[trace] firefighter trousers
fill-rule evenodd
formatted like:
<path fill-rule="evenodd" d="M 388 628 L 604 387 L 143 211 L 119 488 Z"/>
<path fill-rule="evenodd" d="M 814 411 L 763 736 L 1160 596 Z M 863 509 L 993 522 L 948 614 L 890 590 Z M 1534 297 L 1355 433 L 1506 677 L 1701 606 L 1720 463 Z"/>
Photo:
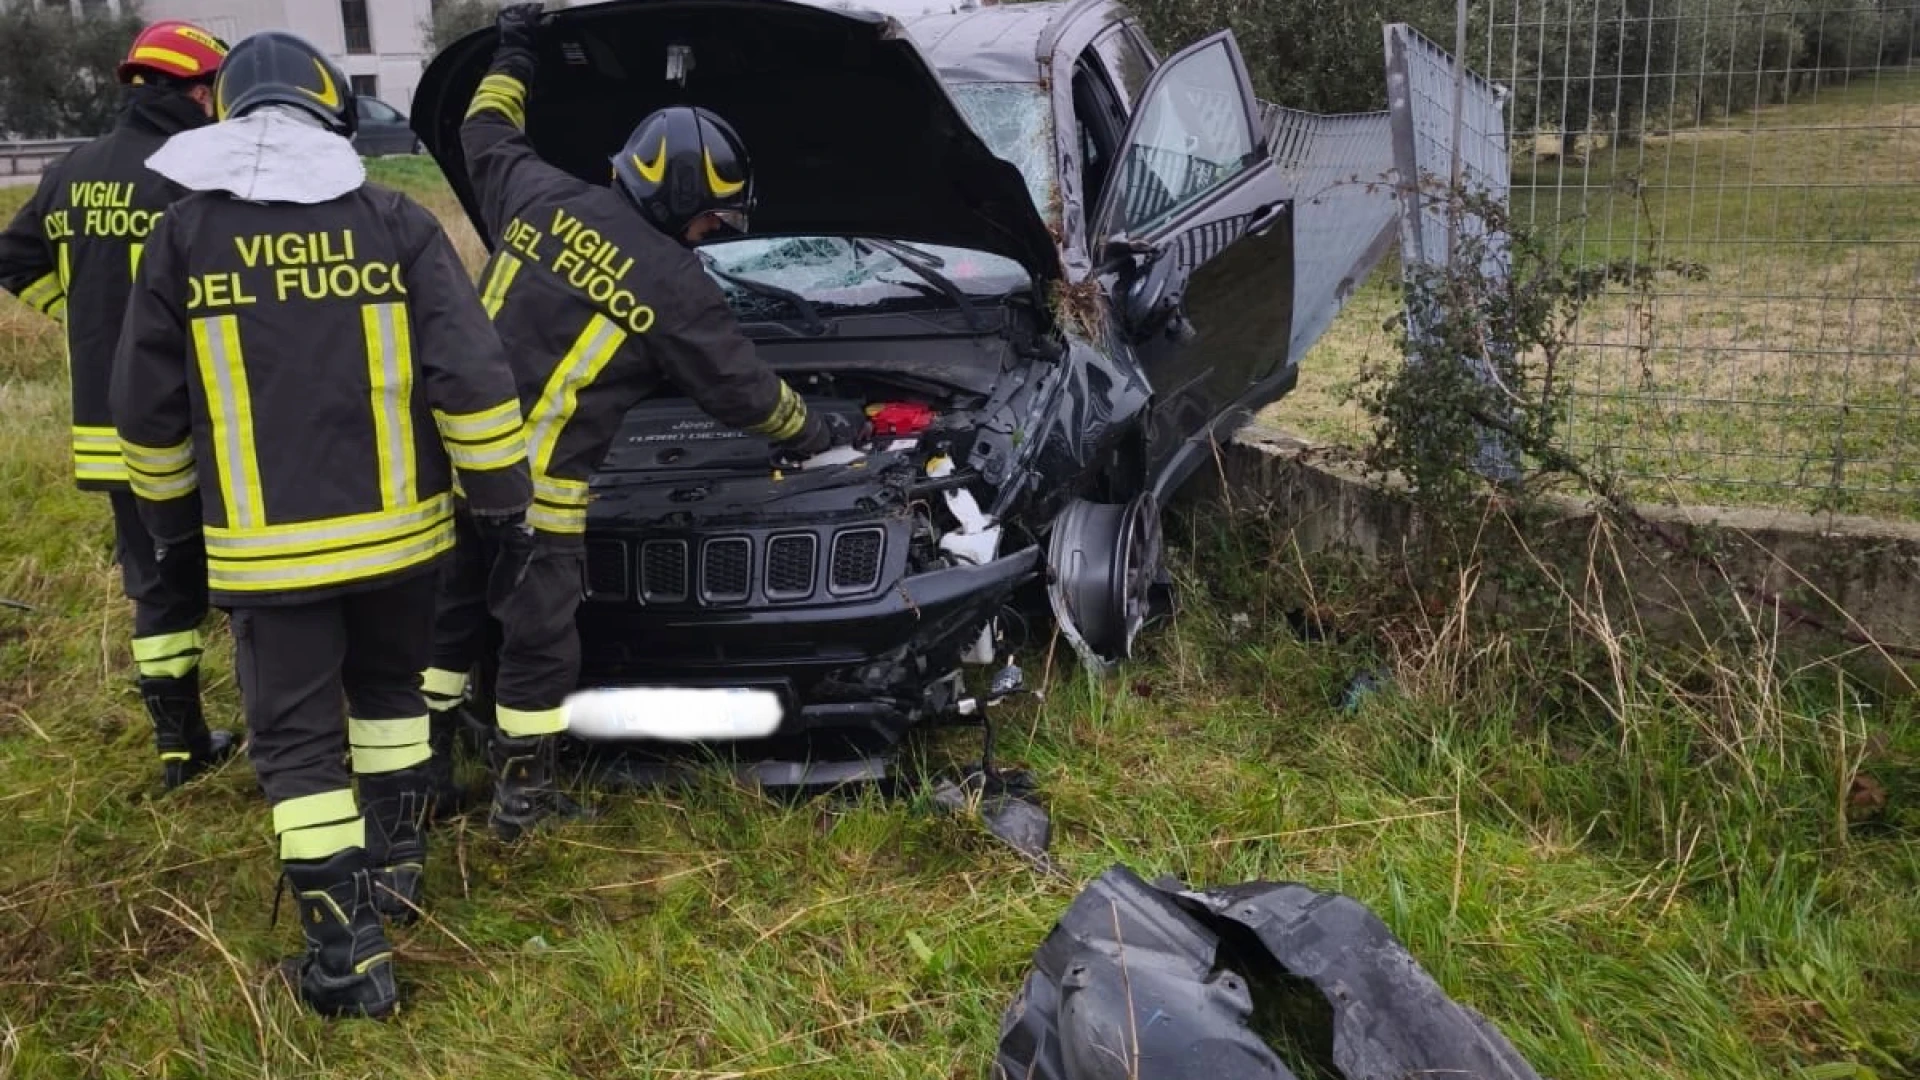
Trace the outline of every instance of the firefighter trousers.
<path fill-rule="evenodd" d="M 428 571 L 362 591 L 306 603 L 237 607 L 231 613 L 237 669 L 249 734 L 249 755 L 271 806 L 282 860 L 319 860 L 365 843 L 364 826 L 350 785 L 350 772 L 363 775 L 410 769 L 429 760 L 429 722 L 419 677 L 431 654 L 435 574 Z"/>
<path fill-rule="evenodd" d="M 490 644 L 495 623 L 498 629 L 498 650 L 491 696 L 499 729 L 510 737 L 557 733 L 565 729 L 564 700 L 576 686 L 580 665 L 580 649 L 574 620 L 584 587 L 585 551 L 578 538 L 536 534 L 529 550 L 509 551 L 486 539 L 462 507 L 456 510 L 457 540 L 455 553 L 443 564 L 436 609 L 432 666 L 423 675 L 428 702 L 436 711 L 454 707 L 462 698 L 469 677 Z"/>
<path fill-rule="evenodd" d="M 140 517 L 135 497 L 127 490 L 108 491 L 115 532 L 114 557 L 121 569 L 124 593 L 134 604 L 134 634 L 131 647 L 142 679 L 184 679 L 197 669 L 205 643 L 201 629 L 209 610 L 207 568 L 203 541 L 199 536 L 185 543 L 169 545 L 163 555 Z"/>

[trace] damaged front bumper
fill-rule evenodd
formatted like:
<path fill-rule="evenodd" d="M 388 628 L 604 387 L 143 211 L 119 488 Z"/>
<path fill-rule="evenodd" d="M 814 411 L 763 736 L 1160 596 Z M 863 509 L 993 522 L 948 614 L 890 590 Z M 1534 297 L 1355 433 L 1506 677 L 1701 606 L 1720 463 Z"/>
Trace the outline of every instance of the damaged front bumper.
<path fill-rule="evenodd" d="M 1252 883 L 1203 892 L 1185 891 L 1176 881 L 1152 886 L 1122 866 L 1105 872 L 1078 897 L 1037 952 L 1032 972 L 1004 1016 L 995 1073 L 1002 1080 L 1295 1080 L 1296 1069 L 1353 1080 L 1398 1080 L 1405 1077 L 1457 1077 L 1466 1080 L 1540 1080 L 1503 1035 L 1476 1011 L 1452 1001 L 1378 918 L 1356 900 L 1291 884 Z M 1277 1041 L 1297 1057 L 1291 1064 L 1274 1048 Z"/>
<path fill-rule="evenodd" d="M 895 744 L 908 726 L 952 712 L 959 703 L 941 694 L 938 685 L 988 622 L 1038 573 L 1040 549 L 1034 546 L 979 566 L 959 566 L 905 577 L 870 598 L 812 605 L 724 610 L 652 610 L 643 606 L 583 605 L 578 616 L 583 655 L 582 699 L 622 688 L 720 689 L 769 695 L 778 702 L 777 722 L 765 723 L 764 698 L 713 699 L 718 707 L 736 709 L 710 726 L 676 726 L 675 716 L 634 714 L 631 723 L 608 719 L 608 711 L 583 709 L 575 736 L 592 741 L 700 741 L 736 722 L 734 715 L 754 718 L 729 741 L 741 755 L 773 750 L 758 743 L 805 739 L 817 753 L 822 739 L 853 753 L 874 753 Z"/>

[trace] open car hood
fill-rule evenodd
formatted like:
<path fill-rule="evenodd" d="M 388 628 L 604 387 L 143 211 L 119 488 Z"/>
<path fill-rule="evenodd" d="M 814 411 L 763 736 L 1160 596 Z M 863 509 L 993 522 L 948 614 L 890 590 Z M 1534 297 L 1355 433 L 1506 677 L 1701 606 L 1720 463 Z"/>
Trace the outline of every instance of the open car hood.
<path fill-rule="evenodd" d="M 645 114 L 668 104 L 704 105 L 732 122 L 748 146 L 757 177 L 753 235 L 867 236 L 983 250 L 1015 259 L 1040 281 L 1060 276 L 1058 253 L 1017 168 L 992 154 L 968 123 L 923 55 L 893 18 L 865 11 L 833 10 L 785 0 L 617 0 L 550 14 L 528 108 L 527 133 L 543 158 L 592 183 L 608 182 L 610 158 Z M 412 126 L 441 167 L 474 224 L 485 238 L 458 133 L 471 96 L 491 60 L 498 35 L 490 27 L 462 37 L 436 57 L 423 75 L 412 108 Z M 669 45 L 690 46 L 693 60 L 684 88 L 666 78 Z"/>

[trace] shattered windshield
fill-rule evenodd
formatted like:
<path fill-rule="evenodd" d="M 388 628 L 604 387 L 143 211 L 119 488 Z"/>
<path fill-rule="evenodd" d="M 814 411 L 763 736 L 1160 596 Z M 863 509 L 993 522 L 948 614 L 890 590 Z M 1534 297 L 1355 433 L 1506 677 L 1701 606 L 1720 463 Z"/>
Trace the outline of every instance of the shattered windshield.
<path fill-rule="evenodd" d="M 951 95 L 967 120 L 994 154 L 1016 166 L 1025 178 L 1029 194 L 1044 220 L 1047 215 L 1054 168 L 1050 98 L 1039 86 L 1022 83 L 973 83 L 950 85 Z"/>
<path fill-rule="evenodd" d="M 839 237 L 750 237 L 701 246 L 700 251 L 719 273 L 799 294 L 820 310 L 872 307 L 910 302 L 917 307 L 937 307 L 948 303 L 899 257 L 904 254 L 943 277 L 969 297 L 996 297 L 1029 287 L 1030 275 L 1014 260 L 987 252 L 917 242 L 904 251 L 889 254 L 885 244 Z M 1027 84 L 981 83 L 951 86 L 952 96 L 989 149 L 1021 170 L 1034 203 L 1044 211 L 1051 184 L 1049 102 L 1041 88 Z M 737 316 L 748 321 L 795 317 L 791 302 L 715 276 Z"/>

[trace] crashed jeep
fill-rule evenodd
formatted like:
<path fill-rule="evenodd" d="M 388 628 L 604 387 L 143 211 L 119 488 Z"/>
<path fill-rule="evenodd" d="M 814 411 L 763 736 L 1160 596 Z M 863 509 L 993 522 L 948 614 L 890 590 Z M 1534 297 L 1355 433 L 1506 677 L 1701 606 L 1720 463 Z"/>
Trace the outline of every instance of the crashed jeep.
<path fill-rule="evenodd" d="M 1161 586 L 1160 509 L 1228 430 L 1292 386 L 1293 210 L 1232 35 L 1215 34 L 1160 62 L 1123 9 L 1105 0 L 990 6 L 872 2 L 886 13 L 774 0 L 621 0 L 553 13 L 543 38 L 526 130 L 543 157 L 583 178 L 605 182 L 608 157 L 642 116 L 671 102 L 708 106 L 735 124 L 754 156 L 757 196 L 751 235 L 700 249 L 759 353 L 818 410 L 873 424 L 871 445 L 777 472 L 764 438 L 724 428 L 672 392 L 634 408 L 591 484 L 581 690 L 570 702 L 570 733 L 588 741 L 730 743 L 741 758 L 866 760 L 884 756 L 910 729 L 974 712 L 961 671 L 991 662 L 1030 597 L 1092 664 L 1125 660 Z M 414 124 L 484 236 L 457 130 L 495 42 L 485 30 L 454 43 L 429 66 L 414 105 Z"/>

